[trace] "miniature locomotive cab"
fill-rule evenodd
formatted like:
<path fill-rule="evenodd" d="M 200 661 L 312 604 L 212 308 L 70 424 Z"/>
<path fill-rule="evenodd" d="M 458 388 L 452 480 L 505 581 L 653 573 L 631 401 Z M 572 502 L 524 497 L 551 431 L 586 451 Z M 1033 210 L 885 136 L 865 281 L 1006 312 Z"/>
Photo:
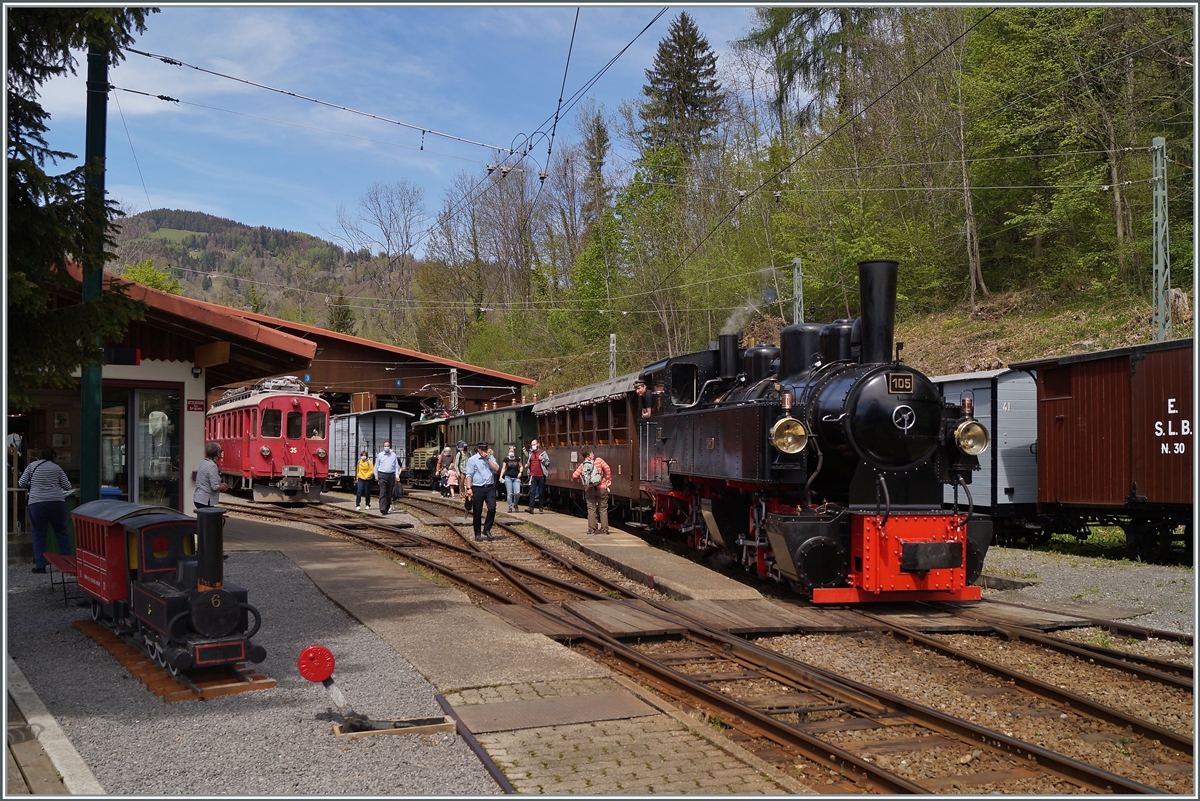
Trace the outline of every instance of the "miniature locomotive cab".
<path fill-rule="evenodd" d="M 664 360 L 643 370 L 643 379 L 656 389 L 651 415 L 640 423 L 642 491 L 652 499 L 655 528 L 675 530 L 696 548 L 724 550 L 739 555 L 745 568 L 788 583 L 820 604 L 907 600 L 978 600 L 980 589 L 969 585 L 979 577 L 992 534 L 990 520 L 975 514 L 968 485 L 990 440 L 986 427 L 974 418 L 971 397 L 945 402 L 928 376 L 901 363 L 898 344 L 893 355 L 897 261 L 859 263 L 861 318 L 822 325 L 800 323 L 783 329 L 780 346 L 757 346 L 739 350 L 737 334 L 721 335 L 717 349 Z M 954 487 L 955 504 L 942 508 L 945 486 Z"/>
<path fill-rule="evenodd" d="M 223 511 L 218 508 L 200 509 L 197 520 L 170 509 L 114 500 L 101 500 L 84 503 L 74 510 L 79 588 L 91 599 L 92 616 L 132 642 L 174 675 L 194 669 L 265 660 L 265 649 L 251 640 L 260 627 L 261 615 L 248 601 L 247 590 L 223 581 Z"/>
<path fill-rule="evenodd" d="M 251 492 L 254 501 L 319 503 L 321 490 L 329 471 L 329 404 L 318 396 L 310 394 L 307 386 L 294 376 L 262 379 L 252 386 L 231 389 L 219 400 L 214 402 L 206 418 L 206 439 L 220 444 L 223 452 L 220 467 L 222 478 L 232 489 Z"/>

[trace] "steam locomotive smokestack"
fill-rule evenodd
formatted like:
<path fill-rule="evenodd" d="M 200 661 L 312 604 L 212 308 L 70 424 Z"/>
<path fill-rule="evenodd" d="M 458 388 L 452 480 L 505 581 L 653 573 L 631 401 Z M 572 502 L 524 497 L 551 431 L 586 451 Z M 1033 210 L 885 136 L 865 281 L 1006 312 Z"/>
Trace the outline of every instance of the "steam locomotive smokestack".
<path fill-rule="evenodd" d="M 197 589 L 201 591 L 213 589 L 221 589 L 223 585 L 223 540 L 224 508 L 210 507 L 196 510 L 198 521 L 198 558 Z"/>
<path fill-rule="evenodd" d="M 720 379 L 725 380 L 732 380 L 738 373 L 737 357 L 739 334 L 720 334 L 718 339 L 719 343 L 719 361 Z"/>
<path fill-rule="evenodd" d="M 861 361 L 865 364 L 890 362 L 894 336 L 898 262 L 889 260 L 859 262 L 860 303 L 862 326 L 862 338 Z"/>

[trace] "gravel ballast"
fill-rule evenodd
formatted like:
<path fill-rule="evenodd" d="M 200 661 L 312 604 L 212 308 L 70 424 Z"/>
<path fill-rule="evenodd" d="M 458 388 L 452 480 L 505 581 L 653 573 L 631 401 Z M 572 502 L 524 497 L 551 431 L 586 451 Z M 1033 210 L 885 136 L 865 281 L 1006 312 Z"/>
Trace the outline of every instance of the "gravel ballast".
<path fill-rule="evenodd" d="M 1102 607 L 1135 608 L 1149 610 L 1149 614 L 1129 618 L 1127 622 L 1144 627 L 1182 633 L 1193 634 L 1196 614 L 1196 597 L 1193 568 L 1134 563 L 1051 552 L 992 547 L 988 551 L 984 565 L 985 574 L 1031 583 L 1022 589 L 1001 591 L 985 590 L 984 597 L 1073 613 L 1085 613 L 1088 607 L 1097 608 L 1097 617 L 1104 617 Z"/>
<path fill-rule="evenodd" d="M 47 576 L 31 574 L 29 564 L 9 564 L 7 575 L 7 649 L 107 793 L 147 795 L 195 794 L 208 795 L 333 794 L 337 795 L 426 794 L 480 795 L 500 792 L 477 757 L 455 734 L 409 735 L 380 734 L 357 739 L 334 737 L 331 724 L 341 719 L 325 688 L 300 677 L 295 662 L 304 647 L 317 643 L 330 648 L 337 660 L 334 679 L 356 711 L 378 720 L 442 716 L 433 688 L 400 654 L 326 598 L 294 564 L 277 552 L 232 552 L 225 564 L 225 580 L 248 588 L 250 602 L 262 612 L 264 625 L 255 639 L 269 654 L 258 670 L 279 683 L 276 688 L 208 699 L 166 704 L 127 672 L 110 654 L 70 624 L 90 614 L 51 590 Z"/>

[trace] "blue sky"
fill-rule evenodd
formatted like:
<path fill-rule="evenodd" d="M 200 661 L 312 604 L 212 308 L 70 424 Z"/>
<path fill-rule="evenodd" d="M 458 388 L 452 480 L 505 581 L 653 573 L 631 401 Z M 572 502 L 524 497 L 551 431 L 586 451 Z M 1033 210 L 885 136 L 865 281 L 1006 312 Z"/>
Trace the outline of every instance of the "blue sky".
<path fill-rule="evenodd" d="M 518 144 L 553 116 L 559 95 L 577 6 L 161 7 L 133 47 L 208 69 L 407 123 L 506 148 Z M 476 176 L 493 157 L 488 150 L 426 134 L 423 152 L 420 132 L 337 110 L 129 53 L 122 64 L 110 70 L 109 82 L 117 87 L 180 99 L 180 105 L 121 91 L 109 93 L 107 191 L 133 212 L 162 207 L 201 211 L 247 223 L 329 236 L 335 229 L 338 205 L 352 210 L 370 184 L 404 179 L 423 189 L 426 209 L 436 211 L 453 176 L 465 170 Z M 672 6 L 587 93 L 612 114 L 623 100 L 637 100 L 658 44 L 680 10 L 687 10 L 720 58 L 749 26 L 752 6 Z M 564 97 L 570 97 L 638 34 L 663 6 L 581 6 Z M 86 62 L 80 53 L 78 76 L 55 80 L 44 87 L 42 102 L 51 115 L 50 146 L 83 156 Z M 576 140 L 573 109 L 559 123 L 558 136 Z M 533 151 L 544 160 L 544 139 Z"/>

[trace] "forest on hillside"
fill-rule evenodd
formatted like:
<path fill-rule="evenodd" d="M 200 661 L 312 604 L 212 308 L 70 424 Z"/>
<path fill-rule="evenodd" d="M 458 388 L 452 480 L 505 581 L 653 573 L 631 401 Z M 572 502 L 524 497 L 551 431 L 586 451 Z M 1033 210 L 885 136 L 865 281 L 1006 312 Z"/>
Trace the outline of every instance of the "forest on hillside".
<path fill-rule="evenodd" d="M 1120 8 L 749 8 L 746 35 L 721 63 L 686 11 L 674 17 L 647 71 L 642 93 L 613 110 L 582 104 L 569 142 L 560 134 L 548 164 L 531 155 L 496 154 L 487 170 L 460 172 L 448 193 L 432 205 L 403 175 L 365 189 L 358 204 L 338 210 L 336 241 L 242 224 L 192 212 L 157 210 L 125 219 L 118 241 L 118 266 L 150 258 L 180 281 L 187 294 L 537 378 L 551 388 L 575 386 L 607 374 L 609 334 L 618 336 L 618 374 L 666 356 L 701 348 L 723 330 L 741 330 L 768 316 L 793 321 L 793 271 L 800 265 L 805 318 L 821 321 L 857 315 L 857 260 L 888 257 L 901 261 L 899 313 L 903 319 L 960 307 L 969 314 L 996 292 L 1018 292 L 1044 306 L 1079 296 L 1147 302 L 1152 284 L 1154 196 L 1152 139 L 1164 137 L 1172 286 L 1190 288 L 1193 281 L 1193 8 L 1133 6 Z M 615 154 L 618 141 L 636 156 L 626 162 Z"/>

